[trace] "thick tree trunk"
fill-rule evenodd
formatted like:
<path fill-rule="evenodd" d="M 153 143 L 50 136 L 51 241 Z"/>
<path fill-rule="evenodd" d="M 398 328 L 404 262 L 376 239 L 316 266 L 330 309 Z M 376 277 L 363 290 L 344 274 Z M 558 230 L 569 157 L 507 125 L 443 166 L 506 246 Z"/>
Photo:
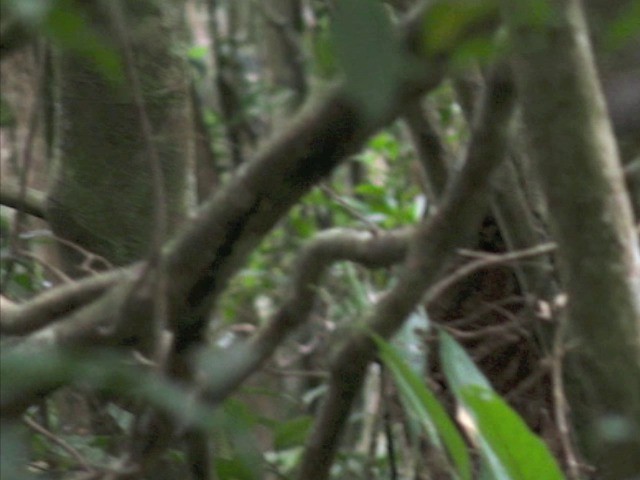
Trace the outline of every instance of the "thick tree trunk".
<path fill-rule="evenodd" d="M 134 2 L 109 0 L 84 2 L 82 7 L 92 31 L 102 34 L 101 40 L 118 52 L 124 64 L 121 83 L 105 77 L 92 60 L 69 51 L 54 52 L 55 122 L 55 167 L 48 194 L 47 218 L 56 235 L 88 252 L 100 255 L 114 265 L 125 265 L 143 257 L 149 252 L 155 235 L 165 236 L 175 229 L 187 213 L 187 169 L 191 164 L 193 132 L 186 51 L 186 29 L 182 1 L 138 0 Z M 86 254 L 65 244 L 62 249 L 64 266 L 71 274 L 81 275 L 79 268 Z M 183 477 L 185 473 L 164 462 L 153 474 L 154 478 L 165 479 Z M 90 415 L 78 415 L 77 410 L 69 412 L 67 418 L 111 419 L 100 407 L 92 406 Z M 63 390 L 61 406 L 66 404 L 69 393 Z"/>
<path fill-rule="evenodd" d="M 640 472 L 640 367 L 640 254 L 618 153 L 595 68 L 583 14 L 579 0 L 548 0 L 549 15 L 544 24 L 531 16 L 534 1 L 514 2 L 504 0 L 504 14 L 510 28 L 516 53 L 514 63 L 522 108 L 533 157 L 548 203 L 552 232 L 558 243 L 561 274 L 568 296 L 569 343 L 567 376 L 571 406 L 578 438 L 588 457 L 599 469 L 598 479 L 629 479 Z"/>
<path fill-rule="evenodd" d="M 149 159 L 150 150 L 142 129 L 140 106 L 135 103 L 134 85 L 118 85 L 101 74 L 88 58 L 75 55 L 69 51 L 55 54 L 56 118 L 56 166 L 49 192 L 48 217 L 56 234 L 119 265 L 141 258 L 149 247 L 156 217 L 154 213 L 153 177 Z M 185 213 L 186 168 L 189 162 L 192 136 L 189 109 L 187 66 L 178 44 L 185 32 L 182 15 L 182 2 L 145 1 L 121 2 L 126 30 L 129 36 L 145 110 L 151 124 L 151 141 L 157 154 L 164 178 L 164 192 L 168 226 L 174 228 Z M 105 2 L 92 2 L 85 6 L 94 30 L 104 34 L 104 41 L 111 43 L 119 53 L 123 48 L 121 32 Z"/>

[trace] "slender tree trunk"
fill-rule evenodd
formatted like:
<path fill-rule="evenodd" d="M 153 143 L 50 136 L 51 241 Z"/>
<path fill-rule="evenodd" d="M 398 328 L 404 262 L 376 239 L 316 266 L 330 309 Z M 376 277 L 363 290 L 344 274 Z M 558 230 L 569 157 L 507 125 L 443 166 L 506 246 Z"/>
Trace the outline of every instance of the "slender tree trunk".
<path fill-rule="evenodd" d="M 504 0 L 504 15 L 509 25 L 516 53 L 514 63 L 522 108 L 534 162 L 548 202 L 552 232 L 558 243 L 561 275 L 568 295 L 568 392 L 578 438 L 588 458 L 598 469 L 597 479 L 629 479 L 640 472 L 640 310 L 640 254 L 637 235 L 634 231 L 630 201 L 626 191 L 619 157 L 597 76 L 581 5 L 578 0 L 555 0 L 546 2 L 550 13 L 544 25 L 531 17 L 534 1 L 514 2 Z"/>
<path fill-rule="evenodd" d="M 304 98 L 307 92 L 307 84 L 304 72 L 303 56 L 300 46 L 300 34 L 302 25 L 301 6 L 299 0 L 269 0 L 262 3 L 260 12 L 264 37 L 262 47 L 270 83 L 277 88 L 288 90 L 290 96 L 286 106 L 290 110 L 297 108 Z"/>

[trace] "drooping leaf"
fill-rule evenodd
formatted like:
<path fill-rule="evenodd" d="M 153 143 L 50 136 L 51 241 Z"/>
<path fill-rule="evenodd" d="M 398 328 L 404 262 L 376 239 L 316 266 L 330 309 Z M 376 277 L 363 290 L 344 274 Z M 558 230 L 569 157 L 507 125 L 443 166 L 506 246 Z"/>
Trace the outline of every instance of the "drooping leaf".
<path fill-rule="evenodd" d="M 446 332 L 440 331 L 440 347 L 441 359 L 446 378 L 456 398 L 470 423 L 468 431 L 477 441 L 486 466 L 491 473 L 491 478 L 511 480 L 560 480 L 564 478 L 555 460 L 542 440 L 530 430 L 522 419 L 492 388 L 487 380 L 461 346 Z"/>
<path fill-rule="evenodd" d="M 458 477 L 463 480 L 471 480 L 471 463 L 466 444 L 458 430 L 444 408 L 418 375 L 409 367 L 394 347 L 380 338 L 374 335 L 374 340 L 378 346 L 380 358 L 393 374 L 394 379 L 409 410 L 414 413 L 421 422 L 436 447 L 444 448 L 452 462 Z"/>

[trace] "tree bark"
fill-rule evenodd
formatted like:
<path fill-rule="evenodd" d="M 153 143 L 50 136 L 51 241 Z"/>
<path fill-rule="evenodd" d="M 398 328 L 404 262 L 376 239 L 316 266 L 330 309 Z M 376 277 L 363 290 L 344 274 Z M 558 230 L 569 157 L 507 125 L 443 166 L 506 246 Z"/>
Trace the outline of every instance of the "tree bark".
<path fill-rule="evenodd" d="M 552 233 L 558 243 L 560 272 L 569 298 L 567 313 L 571 347 L 568 353 L 568 392 L 578 438 L 588 458 L 599 470 L 598 479 L 628 479 L 640 472 L 640 362 L 640 254 L 618 152 L 597 75 L 583 13 L 579 0 L 554 0 L 545 2 L 549 13 L 542 21 L 531 17 L 535 1 L 513 2 L 504 0 L 503 14 L 509 26 L 515 51 L 514 66 L 523 114 L 533 159 L 548 203 Z"/>
<path fill-rule="evenodd" d="M 154 183 L 149 161 L 150 154 L 132 86 L 111 81 L 98 71 L 88 58 L 66 51 L 56 53 L 54 61 L 56 97 L 56 148 L 55 169 L 48 196 L 48 217 L 56 234 L 108 259 L 118 266 L 142 258 L 148 250 L 154 225 Z M 185 32 L 182 16 L 182 2 L 164 2 L 156 0 L 145 0 L 136 2 L 122 2 L 124 26 L 128 33 L 145 110 L 151 125 L 151 137 L 164 178 L 164 200 L 169 231 L 173 229 L 185 214 L 186 167 L 189 163 L 191 135 L 186 57 L 179 52 L 179 44 Z M 104 2 L 89 2 L 85 5 L 93 30 L 104 33 L 103 41 L 119 52 L 125 50 L 118 26 Z M 67 250 L 68 264 L 77 263 L 77 256 Z"/>

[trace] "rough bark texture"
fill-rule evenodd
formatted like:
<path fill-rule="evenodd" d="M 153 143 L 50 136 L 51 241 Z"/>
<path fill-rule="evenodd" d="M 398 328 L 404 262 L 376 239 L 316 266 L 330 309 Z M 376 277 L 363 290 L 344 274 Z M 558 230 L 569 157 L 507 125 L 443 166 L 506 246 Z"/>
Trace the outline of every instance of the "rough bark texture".
<path fill-rule="evenodd" d="M 503 2 L 505 17 L 510 27 L 516 53 L 514 62 L 523 114 L 536 167 L 548 203 L 552 232 L 558 243 L 561 274 L 569 297 L 568 314 L 570 342 L 573 347 L 569 352 L 569 395 L 578 436 L 589 458 L 599 469 L 598 479 L 628 479 L 640 472 L 640 348 L 640 258 L 629 199 L 625 189 L 621 166 L 594 64 L 583 14 L 578 0 L 548 1 L 549 17 L 535 23 L 530 14 L 533 2 Z"/>
<path fill-rule="evenodd" d="M 69 52 L 57 52 L 54 60 L 56 91 L 56 166 L 49 192 L 48 215 L 53 229 L 57 234 L 109 259 L 115 264 L 122 265 L 142 257 L 148 249 L 155 218 L 152 173 L 150 168 L 149 153 L 141 126 L 141 117 L 132 92 L 132 85 L 118 85 L 103 76 L 87 58 L 77 56 Z M 127 30 L 129 34 L 145 107 L 152 127 L 152 141 L 157 152 L 165 180 L 165 201 L 169 225 L 175 227 L 185 210 L 186 167 L 190 153 L 191 130 L 189 111 L 187 69 L 185 55 L 180 53 L 177 43 L 183 37 L 182 2 L 143 1 L 122 2 Z M 93 28 L 104 35 L 104 41 L 112 44 L 117 51 L 123 49 L 119 31 L 105 3 L 93 2 L 85 8 Z"/>

